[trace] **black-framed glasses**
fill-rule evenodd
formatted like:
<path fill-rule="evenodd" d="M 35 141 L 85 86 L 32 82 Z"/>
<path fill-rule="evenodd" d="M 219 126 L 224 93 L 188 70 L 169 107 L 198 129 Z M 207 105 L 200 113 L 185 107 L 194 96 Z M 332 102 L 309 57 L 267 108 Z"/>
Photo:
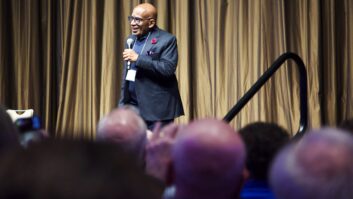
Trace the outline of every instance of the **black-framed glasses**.
<path fill-rule="evenodd" d="M 132 16 L 128 16 L 128 20 L 131 24 L 132 21 L 136 21 L 134 22 L 138 24 L 145 20 L 149 20 L 154 18 L 145 18 L 147 19 Z"/>

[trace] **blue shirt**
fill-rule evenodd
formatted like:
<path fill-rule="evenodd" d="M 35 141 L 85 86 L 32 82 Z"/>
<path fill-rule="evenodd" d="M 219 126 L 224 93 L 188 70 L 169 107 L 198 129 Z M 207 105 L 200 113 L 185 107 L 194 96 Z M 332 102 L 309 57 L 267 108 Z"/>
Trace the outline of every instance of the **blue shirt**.
<path fill-rule="evenodd" d="M 139 38 L 137 38 L 133 46 L 133 50 L 138 54 L 141 54 L 141 50 L 142 51 L 146 41 L 148 33 L 147 35 L 144 35 Z M 130 95 L 130 99 L 129 104 L 131 104 L 137 106 L 138 106 L 137 95 L 136 96 L 135 86 L 135 82 L 131 81 L 129 81 L 129 85 L 128 90 Z M 131 62 L 130 69 L 135 70 L 137 71 L 136 62 Z"/>
<path fill-rule="evenodd" d="M 245 183 L 242 190 L 241 191 L 240 198 L 243 199 L 275 199 L 275 197 L 267 182 L 266 181 L 251 179 L 250 179 L 245 182 Z"/>

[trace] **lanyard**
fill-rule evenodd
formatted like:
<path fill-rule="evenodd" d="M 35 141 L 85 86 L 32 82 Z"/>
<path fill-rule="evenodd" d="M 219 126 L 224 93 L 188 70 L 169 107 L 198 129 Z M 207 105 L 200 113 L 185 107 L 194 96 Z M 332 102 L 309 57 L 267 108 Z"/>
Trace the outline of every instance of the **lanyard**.
<path fill-rule="evenodd" d="M 140 53 L 139 52 L 139 56 L 141 54 L 143 54 L 144 49 L 146 45 L 146 43 L 148 40 L 151 33 L 150 31 L 145 41 L 142 49 Z M 136 43 L 135 41 L 134 44 L 132 48 L 133 50 Z"/>

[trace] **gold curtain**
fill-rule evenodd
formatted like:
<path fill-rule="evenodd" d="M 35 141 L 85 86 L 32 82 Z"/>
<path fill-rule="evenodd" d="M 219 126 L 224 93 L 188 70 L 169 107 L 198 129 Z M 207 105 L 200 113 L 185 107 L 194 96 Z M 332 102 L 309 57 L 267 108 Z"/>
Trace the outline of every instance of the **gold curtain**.
<path fill-rule="evenodd" d="M 177 74 L 186 115 L 176 121 L 184 124 L 193 119 L 208 117 L 222 118 L 237 101 L 269 67 L 278 56 L 285 52 L 291 51 L 301 56 L 306 66 L 308 77 L 309 127 L 318 127 L 322 125 L 335 125 L 344 120 L 353 116 L 351 107 L 352 97 L 352 85 L 353 41 L 353 3 L 348 0 L 217 0 L 173 0 L 127 1 L 105 0 L 63 0 L 59 1 L 43 0 L 0 0 L 0 103 L 14 109 L 34 108 L 35 112 L 43 119 L 44 127 L 50 131 L 52 135 L 60 136 L 94 138 L 97 121 L 116 106 L 118 101 L 122 67 L 121 55 L 126 37 L 129 33 L 129 25 L 126 19 L 136 4 L 143 2 L 152 2 L 158 9 L 158 26 L 178 36 L 179 58 Z M 288 61 L 253 98 L 231 123 L 235 128 L 239 128 L 251 122 L 260 121 L 275 122 L 296 133 L 299 122 L 299 78 L 295 63 Z"/>

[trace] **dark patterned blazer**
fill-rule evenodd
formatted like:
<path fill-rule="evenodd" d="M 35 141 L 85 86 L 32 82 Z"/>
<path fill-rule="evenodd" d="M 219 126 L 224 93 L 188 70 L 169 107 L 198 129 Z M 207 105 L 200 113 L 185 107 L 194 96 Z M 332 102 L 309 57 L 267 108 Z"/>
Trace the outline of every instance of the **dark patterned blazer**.
<path fill-rule="evenodd" d="M 178 88 L 178 83 L 175 73 L 177 65 L 178 59 L 177 41 L 175 36 L 156 27 L 151 30 L 151 31 L 143 51 L 139 56 L 135 63 L 137 68 L 135 80 L 135 90 L 137 98 L 139 111 L 144 120 L 153 121 L 166 120 L 173 119 L 184 114 L 184 112 L 180 95 Z M 125 61 L 121 89 L 121 93 L 119 102 L 119 106 L 123 105 L 129 102 L 129 96 L 128 87 L 129 81 L 125 80 L 127 72 L 127 64 Z M 131 38 L 135 41 L 137 36 L 131 35 L 127 38 Z"/>

